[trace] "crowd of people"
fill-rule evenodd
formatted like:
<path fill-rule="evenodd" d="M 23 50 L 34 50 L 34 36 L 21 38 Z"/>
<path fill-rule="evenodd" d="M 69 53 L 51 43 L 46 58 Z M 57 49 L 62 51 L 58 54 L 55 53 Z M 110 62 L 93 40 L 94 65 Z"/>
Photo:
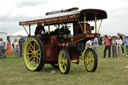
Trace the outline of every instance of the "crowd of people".
<path fill-rule="evenodd" d="M 106 35 L 104 36 L 104 41 L 105 41 L 104 56 L 103 56 L 105 58 L 106 57 L 106 53 L 108 49 L 108 56 L 109 58 L 111 57 L 111 52 L 112 52 L 112 56 L 113 58 L 117 58 L 118 56 L 121 56 L 121 53 L 124 53 L 124 45 L 126 45 L 128 43 L 128 41 L 127 41 L 127 37 L 122 36 L 119 33 L 117 33 L 117 36 L 112 36 L 111 38 L 110 36 Z M 128 51 L 126 51 L 127 52 L 127 55 L 126 56 L 128 56 Z M 111 51 L 111 50 L 113 50 Z M 127 46 L 126 46 L 127 47 Z M 127 48 L 126 48 L 127 49 Z"/>
<path fill-rule="evenodd" d="M 23 47 L 23 44 L 25 40 L 23 38 L 22 36 L 20 37 L 19 41 L 16 38 L 12 44 L 13 52 L 14 52 L 14 57 L 16 57 L 19 56 L 22 57 L 22 47 Z M 11 45 L 10 42 L 8 42 L 6 47 L 6 43 L 3 40 L 2 38 L 0 38 L 0 58 L 6 58 L 6 56 L 4 54 L 7 49 L 11 49 Z M 7 48 L 6 48 L 7 47 Z M 10 50 L 9 50 L 10 51 Z"/>
<path fill-rule="evenodd" d="M 12 44 L 12 45 L 14 52 L 14 57 L 20 56 L 21 58 L 22 56 L 22 47 L 24 46 L 22 46 L 25 40 L 24 40 L 22 36 L 21 36 L 19 40 L 19 42 L 16 38 L 14 41 Z"/>
<path fill-rule="evenodd" d="M 112 57 L 111 56 L 111 54 L 113 58 L 118 58 L 116 57 L 121 56 L 121 53 L 124 53 L 124 44 L 126 47 L 126 56 L 128 56 L 128 36 L 125 37 L 123 36 L 119 33 L 117 33 L 117 36 L 110 36 L 106 35 L 103 37 L 104 45 L 105 45 L 103 58 L 107 57 L 106 56 L 107 50 L 108 52 L 108 58 Z M 86 43 L 86 48 L 93 48 L 96 52 L 98 55 L 98 51 L 97 47 L 98 49 L 99 39 L 100 41 L 99 37 L 96 36 L 94 39 L 90 40 L 89 39 Z"/>
<path fill-rule="evenodd" d="M 86 49 L 89 48 L 93 48 L 96 52 L 98 56 L 98 47 L 100 42 L 101 44 L 103 40 L 105 46 L 104 49 L 103 54 L 104 52 L 103 57 L 104 58 L 106 58 L 106 54 L 108 50 L 108 58 L 112 57 L 111 56 L 111 54 L 113 58 L 117 58 L 119 55 L 120 57 L 123 52 L 124 54 L 124 45 L 126 48 L 126 56 L 128 56 L 128 36 L 125 37 L 120 35 L 121 34 L 117 33 L 117 36 L 111 36 L 105 35 L 102 39 L 98 37 L 100 36 L 95 36 L 95 38 L 87 41 L 86 44 Z M 16 38 L 12 44 L 13 49 L 14 53 L 14 57 L 20 56 L 21 58 L 22 56 L 22 49 L 24 41 L 25 41 L 22 36 L 21 36 L 19 40 L 19 42 Z M 3 55 L 6 49 L 5 46 L 5 41 L 4 43 L 2 38 L 0 38 L 0 55 L 2 58 L 7 57 Z"/>

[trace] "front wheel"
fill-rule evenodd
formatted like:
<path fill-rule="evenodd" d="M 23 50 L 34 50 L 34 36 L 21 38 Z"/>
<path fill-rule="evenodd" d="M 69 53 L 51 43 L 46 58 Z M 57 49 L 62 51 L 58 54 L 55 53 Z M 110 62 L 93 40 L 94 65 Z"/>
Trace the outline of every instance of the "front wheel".
<path fill-rule="evenodd" d="M 85 69 L 89 72 L 95 72 L 95 69 L 96 71 L 98 61 L 96 52 L 91 48 L 89 48 L 85 51 L 84 56 L 84 63 Z"/>
<path fill-rule="evenodd" d="M 60 72 L 64 74 L 68 74 L 70 70 L 70 57 L 68 51 L 65 49 L 63 49 L 59 52 L 58 61 Z"/>
<path fill-rule="evenodd" d="M 24 46 L 23 54 L 24 56 L 24 62 L 28 70 L 33 71 L 39 71 L 43 68 L 44 64 L 44 59 L 45 61 L 44 56 L 44 46 L 42 42 L 39 38 L 33 37 L 29 37 L 31 38 L 28 38 Z"/>

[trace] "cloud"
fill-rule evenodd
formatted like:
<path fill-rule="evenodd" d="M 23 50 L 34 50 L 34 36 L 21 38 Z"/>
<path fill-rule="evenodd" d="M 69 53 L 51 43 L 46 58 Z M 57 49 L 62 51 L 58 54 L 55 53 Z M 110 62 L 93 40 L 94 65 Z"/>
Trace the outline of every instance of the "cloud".
<path fill-rule="evenodd" d="M 26 0 L 18 2 L 17 2 L 16 6 L 19 7 L 26 7 L 37 6 L 41 4 L 45 4 L 48 3 L 49 0 Z"/>
<path fill-rule="evenodd" d="M 7 22 L 5 23 L 10 22 L 16 22 L 20 20 L 22 20 L 26 18 L 25 16 L 11 16 L 8 14 L 4 14 L 6 15 L 0 16 L 0 22 L 2 23 L 4 23 Z"/>
<path fill-rule="evenodd" d="M 20 24 L 18 24 L 20 20 L 29 19 L 27 18 L 35 17 L 43 15 L 48 11 L 64 9 L 72 7 L 79 7 L 80 9 L 91 8 L 100 8 L 106 10 L 108 14 L 108 18 L 107 19 L 103 21 L 103 23 L 101 27 L 101 31 L 99 32 L 106 34 L 110 34 L 112 35 L 118 33 L 116 32 L 120 32 L 123 33 L 128 34 L 127 28 L 128 28 L 127 26 L 128 22 L 127 24 L 128 17 L 126 17 L 128 14 L 128 0 L 109 0 L 105 1 L 101 0 L 93 1 L 95 0 L 78 0 L 80 1 L 74 0 L 61 0 L 63 1 L 57 0 L 3 0 L 0 4 L 0 31 L 5 31 L 9 33 L 15 32 L 19 30 L 23 30 L 23 28 L 18 25 Z M 85 4 L 86 2 L 86 6 Z"/>
<path fill-rule="evenodd" d="M 27 17 L 23 16 L 12 16 L 8 14 L 3 15 L 5 16 L 0 16 L 0 32 L 8 32 L 6 33 L 11 34 L 20 30 L 23 30 L 22 27 L 19 26 L 19 21 L 24 19 Z"/>
<path fill-rule="evenodd" d="M 101 33 L 106 34 L 116 35 L 118 32 L 126 35 L 128 34 L 127 28 L 128 29 L 127 25 L 128 23 L 127 24 L 128 16 L 127 18 L 128 12 L 128 11 L 125 10 L 128 10 L 127 8 L 118 8 L 116 9 L 109 10 L 107 11 L 108 15 L 108 17 L 105 21 L 104 19 L 103 25 L 101 31 Z"/>
<path fill-rule="evenodd" d="M 8 32 L 6 33 L 11 34 L 20 30 L 23 30 L 22 27 L 19 26 L 18 22 L 4 22 L 6 23 L 2 23 L 0 26 L 0 32 Z"/>

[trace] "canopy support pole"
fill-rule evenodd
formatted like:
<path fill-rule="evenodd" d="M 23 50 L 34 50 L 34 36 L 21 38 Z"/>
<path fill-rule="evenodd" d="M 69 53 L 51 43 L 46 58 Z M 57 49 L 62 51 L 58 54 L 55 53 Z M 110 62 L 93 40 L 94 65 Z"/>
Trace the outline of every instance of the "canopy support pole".
<path fill-rule="evenodd" d="M 50 25 L 48 25 L 48 34 L 50 34 Z"/>
<path fill-rule="evenodd" d="M 24 25 L 23 26 L 23 27 L 25 30 L 27 34 L 28 36 L 29 34 Z"/>
<path fill-rule="evenodd" d="M 31 35 L 31 25 L 29 25 L 29 35 Z"/>
<path fill-rule="evenodd" d="M 101 19 L 101 22 L 98 29 L 98 33 L 99 33 L 101 26 L 103 19 Z"/>
<path fill-rule="evenodd" d="M 95 33 L 97 33 L 97 17 L 95 17 Z"/>
<path fill-rule="evenodd" d="M 84 31 L 81 24 L 79 20 L 78 21 L 78 22 L 82 31 L 83 33 Z"/>
<path fill-rule="evenodd" d="M 60 29 L 60 24 L 58 24 L 58 29 Z"/>
<path fill-rule="evenodd" d="M 86 34 L 86 16 L 84 16 L 84 34 Z"/>

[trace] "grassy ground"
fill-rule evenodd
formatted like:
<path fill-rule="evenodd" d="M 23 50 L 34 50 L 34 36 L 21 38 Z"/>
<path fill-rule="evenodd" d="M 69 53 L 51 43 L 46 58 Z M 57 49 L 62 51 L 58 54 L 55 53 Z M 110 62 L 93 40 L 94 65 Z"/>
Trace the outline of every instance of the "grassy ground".
<path fill-rule="evenodd" d="M 128 66 L 128 57 L 123 54 L 117 58 L 102 58 L 103 56 L 103 47 L 99 47 L 98 66 L 96 72 L 92 73 L 87 72 L 84 67 L 82 61 L 79 65 L 75 64 L 71 64 L 71 68 L 69 74 L 65 75 L 60 73 L 59 70 L 53 68 L 49 65 L 45 65 L 45 67 L 39 72 L 32 72 L 27 70 L 25 66 L 22 58 L 7 57 L 6 59 L 0 59 L 0 85 L 128 85 L 128 68 L 124 68 L 127 66 Z M 55 72 L 56 73 L 52 73 L 53 69 Z"/>

